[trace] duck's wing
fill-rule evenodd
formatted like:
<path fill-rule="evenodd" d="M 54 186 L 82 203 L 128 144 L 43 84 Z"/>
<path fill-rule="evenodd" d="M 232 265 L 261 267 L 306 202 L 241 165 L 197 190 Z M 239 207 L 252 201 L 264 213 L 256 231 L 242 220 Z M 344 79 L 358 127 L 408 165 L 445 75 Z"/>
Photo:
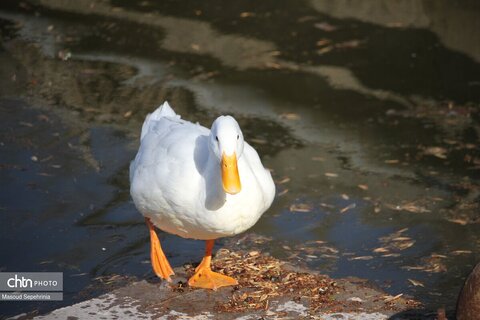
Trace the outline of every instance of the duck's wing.
<path fill-rule="evenodd" d="M 210 130 L 200 125 L 181 119 L 180 115 L 176 114 L 166 101 L 152 113 L 147 116 L 142 126 L 141 139 L 141 144 L 135 159 L 132 162 L 130 166 L 130 181 L 132 181 L 136 170 L 139 166 L 147 166 L 161 163 L 167 170 L 170 163 L 177 163 L 177 166 L 187 166 L 194 161 L 194 151 L 196 146 L 198 137 L 208 135 Z"/>
<path fill-rule="evenodd" d="M 169 118 L 174 121 L 177 120 L 181 120 L 181 116 L 176 114 L 167 101 L 165 101 L 162 105 L 157 108 L 153 113 L 147 115 L 142 127 L 141 136 L 140 140 L 144 140 L 143 139 L 147 133 L 148 134 L 158 123 L 162 118 Z"/>
<path fill-rule="evenodd" d="M 265 210 L 270 207 L 274 199 L 275 195 L 275 185 L 272 178 L 271 174 L 269 170 L 265 169 L 256 150 L 252 147 L 246 142 L 245 142 L 243 154 L 244 157 L 251 169 L 261 187 L 264 199 Z"/>

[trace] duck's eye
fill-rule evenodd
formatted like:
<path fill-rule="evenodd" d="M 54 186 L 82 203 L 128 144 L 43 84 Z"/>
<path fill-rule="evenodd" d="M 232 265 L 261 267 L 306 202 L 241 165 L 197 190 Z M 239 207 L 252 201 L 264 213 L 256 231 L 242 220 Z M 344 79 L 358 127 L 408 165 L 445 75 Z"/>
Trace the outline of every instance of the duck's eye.
<path fill-rule="evenodd" d="M 219 141 L 218 136 L 215 137 L 215 138 L 217 142 Z"/>
<path fill-rule="evenodd" d="M 239 135 L 237 135 L 237 141 L 239 139 Z"/>

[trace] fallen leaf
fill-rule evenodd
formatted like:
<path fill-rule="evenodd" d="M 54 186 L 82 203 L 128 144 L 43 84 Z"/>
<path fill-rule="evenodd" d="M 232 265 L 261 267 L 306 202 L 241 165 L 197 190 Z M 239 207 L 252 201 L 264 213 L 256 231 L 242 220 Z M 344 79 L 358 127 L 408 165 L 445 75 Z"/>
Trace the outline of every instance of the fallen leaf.
<path fill-rule="evenodd" d="M 473 252 L 469 250 L 454 250 L 456 251 L 452 251 L 451 254 L 456 255 L 466 254 L 470 254 Z"/>
<path fill-rule="evenodd" d="M 353 203 L 349 205 L 340 210 L 340 213 L 344 213 L 351 209 L 355 208 L 357 206 L 355 205 L 357 204 Z"/>
<path fill-rule="evenodd" d="M 394 241 L 402 241 L 411 240 L 411 238 L 409 237 L 398 237 L 391 239 Z"/>
<path fill-rule="evenodd" d="M 325 173 L 325 176 L 333 178 L 338 177 L 338 174 L 334 173 L 330 173 L 329 172 Z"/>
<path fill-rule="evenodd" d="M 351 297 L 346 300 L 350 301 L 359 302 L 363 302 L 363 300 L 361 298 L 357 297 Z"/>
<path fill-rule="evenodd" d="M 251 12 L 242 12 L 240 15 L 241 18 L 245 18 L 255 16 L 255 13 Z"/>
<path fill-rule="evenodd" d="M 401 255 L 398 253 L 390 253 L 382 255 L 382 257 L 398 257 Z"/>
<path fill-rule="evenodd" d="M 448 221 L 462 225 L 467 225 L 468 223 L 468 222 L 466 219 L 462 219 L 459 218 L 455 219 L 447 219 L 447 221 Z"/>
<path fill-rule="evenodd" d="M 399 160 L 395 159 L 390 159 L 392 160 L 385 160 L 384 162 L 388 164 L 395 164 L 399 163 Z"/>
<path fill-rule="evenodd" d="M 327 22 L 319 22 L 321 23 L 316 23 L 314 24 L 315 28 L 317 28 L 323 31 L 327 32 L 331 32 L 337 30 L 337 27 Z"/>
<path fill-rule="evenodd" d="M 424 284 L 419 281 L 413 279 L 409 279 L 407 280 L 415 286 L 419 286 L 424 287 Z"/>
<path fill-rule="evenodd" d="M 395 296 L 387 296 L 383 297 L 385 298 L 384 302 L 390 302 L 396 300 L 402 296 L 403 296 L 403 293 L 401 293 Z"/>
<path fill-rule="evenodd" d="M 373 256 L 356 256 L 358 257 L 354 257 L 348 260 L 370 260 L 374 258 Z"/>
<path fill-rule="evenodd" d="M 358 187 L 359 188 L 363 190 L 368 190 L 369 189 L 368 185 L 363 184 L 359 184 Z"/>
<path fill-rule="evenodd" d="M 411 247 L 415 244 L 415 241 L 411 240 L 413 241 L 405 242 L 401 242 L 396 244 L 396 247 L 400 250 L 404 250 Z"/>
<path fill-rule="evenodd" d="M 288 120 L 299 120 L 300 118 L 300 116 L 298 114 L 294 113 L 283 113 L 279 116 L 282 118 Z"/>
<path fill-rule="evenodd" d="M 334 206 L 329 204 L 324 203 L 320 203 L 320 206 L 327 208 L 334 208 Z"/>
<path fill-rule="evenodd" d="M 28 122 L 20 121 L 19 124 L 23 126 L 29 127 L 33 127 L 33 124 Z"/>
<path fill-rule="evenodd" d="M 283 178 L 283 179 L 276 182 L 278 184 L 282 184 L 286 183 L 290 181 L 290 178 L 288 177 L 287 177 Z"/>
<path fill-rule="evenodd" d="M 281 69 L 282 67 L 283 66 L 278 63 L 272 62 L 271 61 L 267 61 L 265 64 L 265 65 L 267 68 L 276 69 Z"/>
<path fill-rule="evenodd" d="M 335 47 L 341 49 L 347 49 L 356 48 L 360 46 L 363 42 L 363 41 L 355 39 L 351 40 L 350 40 L 342 42 L 336 44 Z"/>
<path fill-rule="evenodd" d="M 419 206 L 414 203 L 416 202 L 410 202 L 401 204 L 398 205 L 386 204 L 387 207 L 393 210 L 400 211 L 407 211 L 413 213 L 422 213 L 431 212 L 431 211 L 422 206 Z"/>
<path fill-rule="evenodd" d="M 320 39 L 322 40 L 318 40 L 316 44 L 316 45 L 320 47 L 323 46 L 327 45 L 331 43 L 331 40 L 327 39 Z"/>
<path fill-rule="evenodd" d="M 320 55 L 330 52 L 332 49 L 333 51 L 333 46 L 328 46 L 323 48 L 322 48 L 317 51 L 318 54 Z"/>
<path fill-rule="evenodd" d="M 423 150 L 423 153 L 427 155 L 431 155 L 437 157 L 441 159 L 446 159 L 447 157 L 446 155 L 447 151 L 445 148 L 441 147 L 428 147 Z"/>
<path fill-rule="evenodd" d="M 290 211 L 293 212 L 309 212 L 313 209 L 312 208 L 310 205 L 306 204 L 294 204 L 290 206 Z"/>
<path fill-rule="evenodd" d="M 38 173 L 37 174 L 37 175 L 42 176 L 47 176 L 45 177 L 53 176 L 53 175 L 48 173 L 42 172 Z"/>

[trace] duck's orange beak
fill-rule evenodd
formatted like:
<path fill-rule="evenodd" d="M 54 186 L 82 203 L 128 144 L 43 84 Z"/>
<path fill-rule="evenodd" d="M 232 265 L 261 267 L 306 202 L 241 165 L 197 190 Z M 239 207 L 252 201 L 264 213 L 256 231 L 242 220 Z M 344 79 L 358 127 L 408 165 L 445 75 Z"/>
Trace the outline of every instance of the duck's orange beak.
<path fill-rule="evenodd" d="M 241 184 L 238 170 L 236 154 L 235 152 L 230 156 L 228 156 L 223 153 L 221 162 L 222 178 L 222 182 L 224 191 L 232 195 L 236 194 L 241 191 Z"/>

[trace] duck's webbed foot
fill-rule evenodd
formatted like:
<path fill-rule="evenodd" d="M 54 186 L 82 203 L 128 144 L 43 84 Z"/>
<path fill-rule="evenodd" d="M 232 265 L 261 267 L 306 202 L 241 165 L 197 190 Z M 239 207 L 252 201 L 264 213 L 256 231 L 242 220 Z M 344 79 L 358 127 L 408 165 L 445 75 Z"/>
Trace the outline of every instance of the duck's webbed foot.
<path fill-rule="evenodd" d="M 205 256 L 199 266 L 196 268 L 195 273 L 188 281 L 188 283 L 191 287 L 195 287 L 215 290 L 221 287 L 238 285 L 238 282 L 234 279 L 228 276 L 215 272 L 211 271 L 211 254 L 214 242 L 214 240 L 208 240 L 206 246 L 206 252 Z"/>
<path fill-rule="evenodd" d="M 156 233 L 154 227 L 149 218 L 145 218 L 145 220 L 150 232 L 151 248 L 151 262 L 154 273 L 160 278 L 171 282 L 170 276 L 175 274 L 169 263 L 161 247 L 160 242 Z"/>

